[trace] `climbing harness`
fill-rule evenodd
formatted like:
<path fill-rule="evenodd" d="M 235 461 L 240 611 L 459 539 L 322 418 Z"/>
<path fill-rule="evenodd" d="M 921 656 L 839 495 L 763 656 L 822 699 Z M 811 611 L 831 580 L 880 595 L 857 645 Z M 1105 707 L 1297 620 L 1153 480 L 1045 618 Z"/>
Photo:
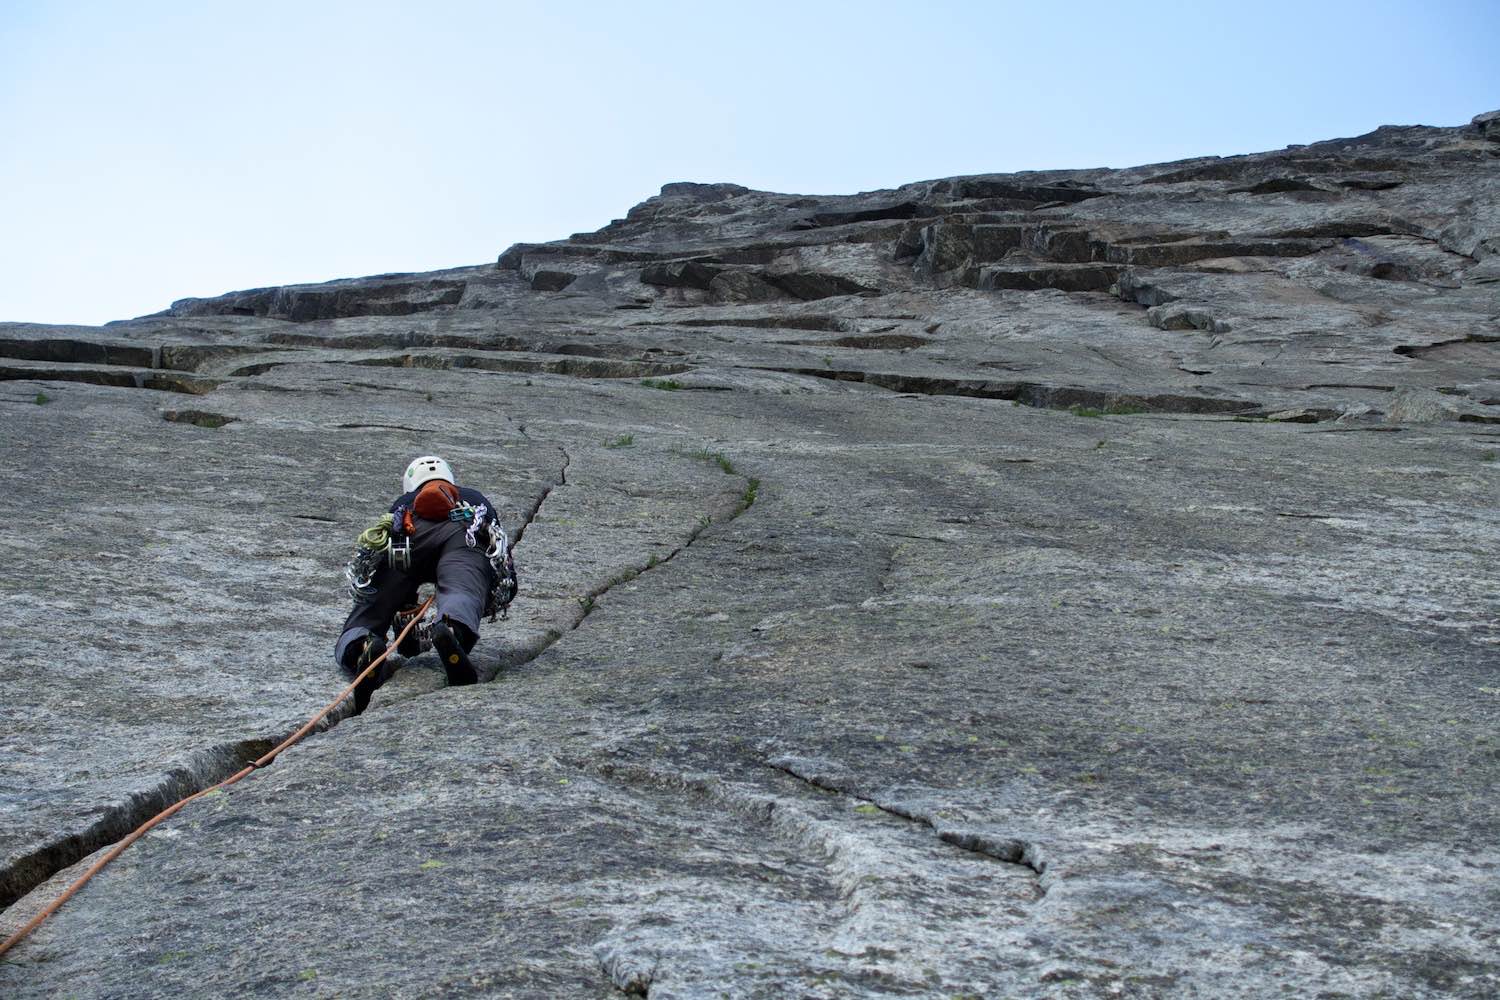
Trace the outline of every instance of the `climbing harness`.
<path fill-rule="evenodd" d="M 354 692 L 355 688 L 385 661 L 392 650 L 388 649 L 370 663 L 328 704 L 299 729 L 268 752 L 223 781 L 185 797 L 139 826 L 96 861 L 58 897 L 0 945 L 0 957 L 10 951 L 70 899 L 102 869 L 153 828 L 177 813 L 191 802 L 234 784 L 256 771 L 273 763 L 282 752 L 297 744 L 310 733 L 347 698 Z M 415 626 L 416 620 L 433 605 L 434 599 L 430 597 L 398 636 L 395 645 L 399 644 Z"/>
<path fill-rule="evenodd" d="M 451 522 L 467 524 L 464 541 L 468 548 L 478 549 L 482 532 L 488 539 L 485 551 L 492 573 L 492 581 L 482 616 L 492 621 L 506 616 L 508 607 L 518 593 L 518 580 L 508 537 L 488 505 L 451 500 L 456 494 L 451 484 L 434 480 L 424 486 L 417 500 L 423 502 L 423 512 L 417 513 L 417 501 L 383 517 L 359 536 L 355 553 L 344 568 L 350 597 L 357 606 L 370 602 L 376 595 L 375 577 L 383 564 L 405 571 L 411 567 L 411 534 L 415 529 L 413 514 L 429 520 L 439 520 L 439 510 L 452 503 L 441 516 Z M 431 630 L 429 622 L 420 634 L 423 650 L 430 647 L 424 632 Z M 398 522 L 405 529 L 401 534 L 395 533 Z"/>

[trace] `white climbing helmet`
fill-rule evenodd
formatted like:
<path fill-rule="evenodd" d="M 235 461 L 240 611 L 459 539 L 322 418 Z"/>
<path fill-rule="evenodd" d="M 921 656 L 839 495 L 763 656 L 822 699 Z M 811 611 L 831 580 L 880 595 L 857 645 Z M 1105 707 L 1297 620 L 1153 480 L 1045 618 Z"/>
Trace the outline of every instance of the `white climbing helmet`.
<path fill-rule="evenodd" d="M 403 493 L 408 493 L 417 489 L 423 484 L 432 480 L 442 480 L 456 485 L 452 472 L 447 462 L 440 457 L 428 455 L 416 458 L 410 463 L 403 476 Z"/>

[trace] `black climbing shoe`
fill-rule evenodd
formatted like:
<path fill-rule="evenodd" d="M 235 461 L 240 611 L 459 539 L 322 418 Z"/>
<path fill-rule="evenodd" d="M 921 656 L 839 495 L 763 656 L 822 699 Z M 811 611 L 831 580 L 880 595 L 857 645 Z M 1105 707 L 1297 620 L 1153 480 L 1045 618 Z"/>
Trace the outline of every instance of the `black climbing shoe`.
<path fill-rule="evenodd" d="M 469 629 L 443 618 L 432 627 L 432 641 L 446 672 L 449 686 L 459 686 L 473 684 L 478 681 L 478 675 L 467 653 L 465 640 L 469 635 Z"/>
<path fill-rule="evenodd" d="M 368 706 L 373 694 L 385 681 L 385 663 L 383 663 L 356 685 L 354 693 L 354 715 L 361 714 Z M 383 638 L 372 634 L 366 638 L 353 668 L 354 675 L 357 676 L 386 651 L 386 644 Z"/>

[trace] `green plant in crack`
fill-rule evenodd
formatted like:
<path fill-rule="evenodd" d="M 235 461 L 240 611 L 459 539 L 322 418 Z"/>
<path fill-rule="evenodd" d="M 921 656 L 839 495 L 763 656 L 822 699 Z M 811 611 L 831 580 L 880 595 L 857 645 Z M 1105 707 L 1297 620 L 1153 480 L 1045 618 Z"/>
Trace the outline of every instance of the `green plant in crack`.
<path fill-rule="evenodd" d="M 632 567 L 628 567 L 615 575 L 610 579 L 606 585 L 606 589 L 614 587 L 621 584 L 630 582 L 640 575 L 642 570 Z"/>
<path fill-rule="evenodd" d="M 607 449 L 618 449 L 630 447 L 634 444 L 633 434 L 624 434 L 604 441 L 603 446 Z"/>
<path fill-rule="evenodd" d="M 52 401 L 52 397 L 48 396 L 45 392 L 38 391 L 34 397 L 33 402 L 37 405 L 45 405 Z"/>
<path fill-rule="evenodd" d="M 747 486 L 741 498 L 740 503 L 736 512 L 736 516 L 743 513 L 751 507 L 755 502 L 757 498 L 760 485 L 760 480 L 753 476 L 748 482 Z"/>
<path fill-rule="evenodd" d="M 705 449 L 698 449 L 691 451 L 675 451 L 673 453 L 716 464 L 724 474 L 734 475 L 736 471 L 732 461 L 724 453 Z"/>
<path fill-rule="evenodd" d="M 683 389 L 683 384 L 679 381 L 675 379 L 663 378 L 650 378 L 641 380 L 640 384 L 645 387 L 665 391 L 674 391 Z"/>

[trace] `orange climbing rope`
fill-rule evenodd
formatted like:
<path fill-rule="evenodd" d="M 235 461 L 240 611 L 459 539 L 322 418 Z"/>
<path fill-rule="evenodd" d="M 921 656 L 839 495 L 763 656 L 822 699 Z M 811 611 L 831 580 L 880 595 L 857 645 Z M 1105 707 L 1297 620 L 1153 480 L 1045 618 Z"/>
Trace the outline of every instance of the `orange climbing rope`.
<path fill-rule="evenodd" d="M 436 598 L 428 598 L 399 634 L 394 644 L 372 662 L 331 702 L 294 733 L 268 752 L 225 780 L 182 799 L 143 823 L 94 863 L 57 898 L 47 905 L 25 925 L 0 944 L 0 957 L 11 950 L 55 912 L 100 871 L 145 834 L 195 800 L 238 782 L 256 770 L 268 766 L 284 751 L 299 742 L 333 711 L 358 685 L 388 657 L 390 653 L 416 626 Z"/>

